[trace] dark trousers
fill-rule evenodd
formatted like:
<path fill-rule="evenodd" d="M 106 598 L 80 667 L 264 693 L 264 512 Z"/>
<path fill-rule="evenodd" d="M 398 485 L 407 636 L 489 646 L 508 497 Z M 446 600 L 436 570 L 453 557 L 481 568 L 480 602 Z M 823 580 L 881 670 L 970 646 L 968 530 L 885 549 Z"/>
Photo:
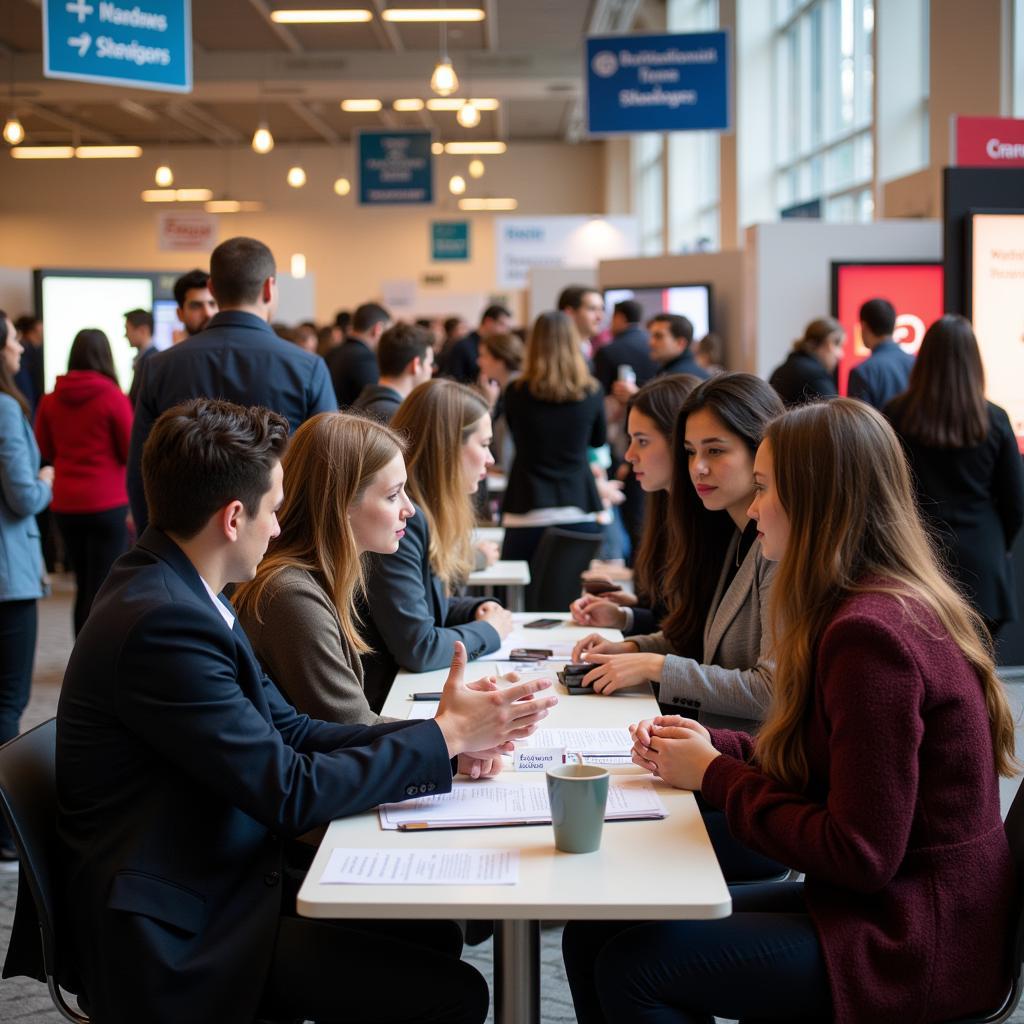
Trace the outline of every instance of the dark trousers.
<path fill-rule="evenodd" d="M 21 716 L 29 700 L 38 626 L 37 603 L 35 599 L 0 602 L 0 745 L 18 735 Z M 0 817 L 0 844 L 9 841 L 9 832 Z"/>
<path fill-rule="evenodd" d="M 733 915 L 716 921 L 636 922 L 570 922 L 563 933 L 563 955 L 579 1024 L 712 1024 L 714 1015 L 750 1024 L 756 1021 L 819 1022 L 832 1020 L 831 997 L 820 944 L 803 900 L 803 883 L 791 882 L 732 887 Z"/>
<path fill-rule="evenodd" d="M 127 505 L 94 513 L 57 513 L 56 518 L 64 543 L 68 559 L 76 578 L 76 594 L 73 617 L 75 636 L 79 633 L 87 618 L 95 597 L 115 560 L 124 552 L 127 546 L 127 530 L 126 525 Z"/>

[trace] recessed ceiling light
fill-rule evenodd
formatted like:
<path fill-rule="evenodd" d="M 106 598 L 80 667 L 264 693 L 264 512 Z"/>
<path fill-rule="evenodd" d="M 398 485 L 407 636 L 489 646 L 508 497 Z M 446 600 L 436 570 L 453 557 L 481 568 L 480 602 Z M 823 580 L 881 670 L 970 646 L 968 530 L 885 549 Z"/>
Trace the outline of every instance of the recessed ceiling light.
<path fill-rule="evenodd" d="M 177 202 L 206 202 L 212 200 L 213 196 L 212 190 L 205 188 L 180 188 L 175 190 Z"/>
<path fill-rule="evenodd" d="M 459 208 L 466 211 L 508 211 L 515 210 L 518 205 L 517 200 L 513 198 L 463 198 L 458 201 Z"/>
<path fill-rule="evenodd" d="M 424 107 L 424 100 L 417 98 L 403 98 L 392 101 L 392 109 L 397 112 L 416 112 L 421 111 Z"/>
<path fill-rule="evenodd" d="M 484 20 L 486 13 L 480 8 L 390 8 L 381 12 L 382 20 L 396 22 L 478 22 Z"/>
<path fill-rule="evenodd" d="M 20 159 L 71 159 L 74 155 L 74 147 L 68 146 L 21 146 L 10 149 L 10 153 L 13 158 Z"/>
<path fill-rule="evenodd" d="M 494 98 L 475 98 L 465 99 L 461 97 L 447 97 L 443 98 L 431 98 L 426 101 L 427 108 L 432 111 L 458 111 L 467 102 L 471 103 L 479 110 L 491 111 L 499 108 L 501 102 Z"/>
<path fill-rule="evenodd" d="M 445 152 L 451 155 L 472 155 L 477 154 L 484 155 L 488 154 L 497 155 L 505 153 L 507 149 L 506 143 L 501 141 L 466 141 L 462 142 L 450 142 L 445 145 Z"/>
<path fill-rule="evenodd" d="M 143 201 L 149 203 L 172 202 L 177 202 L 176 189 L 147 189 L 140 194 Z"/>
<path fill-rule="evenodd" d="M 347 99 L 340 102 L 341 109 L 347 112 L 376 112 L 381 110 L 383 105 L 381 99 Z"/>
<path fill-rule="evenodd" d="M 326 24 L 363 23 L 371 21 L 373 17 L 372 12 L 366 9 L 335 9 L 333 10 L 275 10 L 270 13 L 271 20 L 279 24 Z"/>
<path fill-rule="evenodd" d="M 78 146 L 75 150 L 75 157 L 82 159 L 114 159 L 137 158 L 142 155 L 142 147 L 135 145 L 92 145 L 88 146 Z"/>

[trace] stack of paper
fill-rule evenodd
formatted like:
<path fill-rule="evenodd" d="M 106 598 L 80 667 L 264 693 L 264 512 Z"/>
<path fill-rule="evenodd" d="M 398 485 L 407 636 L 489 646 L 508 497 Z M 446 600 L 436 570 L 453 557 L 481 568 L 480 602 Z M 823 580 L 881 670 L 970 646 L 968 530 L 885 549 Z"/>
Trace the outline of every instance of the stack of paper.
<path fill-rule="evenodd" d="M 633 743 L 628 728 L 591 728 L 559 729 L 549 728 L 539 730 L 518 744 L 548 748 L 562 748 L 569 754 L 577 754 L 585 758 L 596 756 L 610 756 L 630 759 Z"/>
<path fill-rule="evenodd" d="M 414 885 L 513 885 L 518 883 L 519 851 L 512 849 L 395 850 L 356 848 L 335 848 L 321 877 L 321 884 Z"/>

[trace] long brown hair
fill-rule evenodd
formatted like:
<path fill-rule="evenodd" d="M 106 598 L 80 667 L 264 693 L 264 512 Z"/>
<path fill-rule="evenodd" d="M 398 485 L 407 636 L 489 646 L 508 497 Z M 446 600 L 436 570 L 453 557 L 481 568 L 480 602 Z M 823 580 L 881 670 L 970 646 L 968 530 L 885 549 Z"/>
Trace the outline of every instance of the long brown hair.
<path fill-rule="evenodd" d="M 473 567 L 471 536 L 475 520 L 473 503 L 467 491 L 462 467 L 461 450 L 478 421 L 490 411 L 485 399 L 472 388 L 440 377 L 417 386 L 401 404 L 391 423 L 392 428 L 408 440 L 406 459 L 408 473 L 407 492 L 425 517 L 430 532 L 429 557 L 432 570 L 450 591 L 465 581 Z"/>
<path fill-rule="evenodd" d="M 835 333 L 845 336 L 845 330 L 839 321 L 831 317 L 822 317 L 809 322 L 804 330 L 803 336 L 793 342 L 793 350 L 799 352 L 812 355 L 818 351 L 828 340 Z"/>
<path fill-rule="evenodd" d="M 929 610 L 960 649 L 982 684 L 988 711 L 997 772 L 1007 777 L 1015 772 L 1014 723 L 1001 682 L 996 675 L 990 641 L 979 614 L 972 610 L 943 574 L 916 509 L 910 473 L 898 439 L 884 417 L 865 404 L 849 398 L 797 407 L 770 424 L 764 436 L 772 454 L 776 494 L 789 519 L 790 534 L 772 586 L 769 609 L 776 663 L 773 701 L 757 740 L 756 753 L 763 770 L 788 785 L 802 789 L 809 780 L 803 728 L 811 707 L 815 652 L 827 625 L 841 604 L 853 594 L 873 592 L 893 595 L 905 608 L 910 602 Z"/>
<path fill-rule="evenodd" d="M 69 353 L 68 364 L 68 371 L 93 371 L 101 374 L 119 386 L 108 337 L 100 328 L 84 328 L 76 334 Z"/>
<path fill-rule="evenodd" d="M 708 510 L 696 493 L 689 472 L 689 459 L 684 445 L 687 417 L 705 408 L 745 444 L 752 460 L 768 423 L 785 410 L 775 390 L 758 376 L 740 372 L 721 373 L 703 382 L 690 393 L 678 415 L 673 442 L 673 478 L 669 501 L 672 542 L 666 574 L 666 590 L 669 596 L 669 613 L 661 627 L 677 653 L 699 658 L 706 619 L 730 544 L 736 532 L 736 525 L 727 510 Z"/>
<path fill-rule="evenodd" d="M 567 314 L 559 311 L 540 313 L 536 319 L 528 337 L 522 376 L 512 386 L 526 387 L 532 395 L 540 400 L 561 403 L 581 400 L 588 394 L 594 393 L 600 386 L 590 373 L 582 353 L 579 336 L 575 324 Z"/>
<path fill-rule="evenodd" d="M 893 400 L 891 412 L 900 432 L 909 439 L 928 446 L 954 449 L 971 447 L 982 443 L 988 434 L 989 417 L 985 394 L 984 370 L 977 341 L 970 323 L 964 316 L 947 314 L 934 322 L 927 330 L 911 372 L 907 391 Z"/>
<path fill-rule="evenodd" d="M 253 580 L 240 586 L 232 598 L 238 608 L 249 608 L 261 622 L 267 588 L 287 568 L 299 568 L 312 574 L 328 594 L 337 612 L 343 635 L 353 649 L 361 654 L 370 650 L 359 634 L 355 600 L 364 594 L 363 566 L 349 518 L 349 511 L 362 497 L 375 475 L 404 450 L 403 440 L 389 428 L 368 418 L 338 413 L 320 413 L 302 424 L 292 438 L 282 462 L 284 498 L 278 516 L 281 533 L 270 544 Z"/>
<path fill-rule="evenodd" d="M 647 604 L 668 603 L 664 587 L 669 544 L 669 491 L 663 490 L 645 495 L 645 508 L 643 532 L 634 560 L 634 575 L 635 589 Z M 688 396 L 701 381 L 691 374 L 669 374 L 657 378 L 644 385 L 630 398 L 626 411 L 626 424 L 633 410 L 650 419 L 671 449 L 678 414 Z"/>
<path fill-rule="evenodd" d="M 24 395 L 17 386 L 14 380 L 14 376 L 10 373 L 1 354 L 0 357 L 0 392 L 8 395 L 18 403 L 27 418 L 31 415 L 28 401 Z M 9 318 L 5 311 L 0 308 L 0 353 L 13 338 L 8 330 Z"/>

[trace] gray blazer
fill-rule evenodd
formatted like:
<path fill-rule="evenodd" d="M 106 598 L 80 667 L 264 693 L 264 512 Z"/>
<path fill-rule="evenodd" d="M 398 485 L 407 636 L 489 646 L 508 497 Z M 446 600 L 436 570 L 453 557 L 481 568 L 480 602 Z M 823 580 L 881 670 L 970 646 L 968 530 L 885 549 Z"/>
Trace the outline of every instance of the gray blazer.
<path fill-rule="evenodd" d="M 740 538 L 738 532 L 729 546 L 705 626 L 703 645 L 703 663 L 674 654 L 670 643 L 662 633 L 631 637 L 641 651 L 666 654 L 659 696 L 660 702 L 698 711 L 698 719 L 707 727 L 755 731 L 765 716 L 772 690 L 774 665 L 769 656 L 769 641 L 766 614 L 767 596 L 776 567 L 762 556 L 760 540 L 755 540 L 725 593 L 723 587 L 729 562 L 735 557 Z"/>
<path fill-rule="evenodd" d="M 265 590 L 260 605 L 261 622 L 249 604 L 237 611 L 239 620 L 262 667 L 296 709 L 312 718 L 342 724 L 371 725 L 394 720 L 381 717 L 371 710 L 363 689 L 363 672 L 360 657 L 345 638 L 337 612 L 329 596 L 310 572 L 292 566 L 278 574 Z"/>

